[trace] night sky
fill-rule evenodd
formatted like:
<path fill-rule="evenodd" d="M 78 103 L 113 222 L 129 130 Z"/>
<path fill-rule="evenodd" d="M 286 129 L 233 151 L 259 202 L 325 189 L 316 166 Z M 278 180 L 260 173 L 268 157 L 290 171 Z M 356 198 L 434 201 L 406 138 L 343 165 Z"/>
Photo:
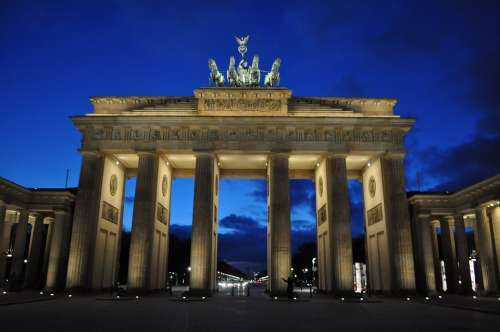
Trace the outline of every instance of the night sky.
<path fill-rule="evenodd" d="M 248 57 L 260 54 L 261 68 L 267 70 L 276 56 L 282 57 L 281 84 L 291 89 L 296 96 L 396 97 L 399 101 L 394 111 L 401 116 L 416 118 L 417 122 L 406 139 L 407 154 L 406 169 L 408 190 L 454 190 L 498 173 L 500 167 L 500 1 L 451 0 L 447 1 L 262 1 L 181 1 L 177 4 L 172 1 L 46 1 L 0 0 L 0 82 L 2 153 L 0 158 L 0 175 L 27 187 L 64 187 L 66 169 L 70 169 L 69 186 L 77 186 L 80 163 L 79 153 L 80 135 L 67 117 L 91 112 L 90 95 L 192 95 L 193 89 L 208 84 L 207 58 L 212 57 L 225 69 L 230 55 L 238 55 L 234 35 L 250 35 Z M 243 268 L 262 265 L 265 259 L 266 206 L 265 201 L 265 182 L 257 180 L 221 180 L 219 256 Z M 293 246 L 314 239 L 314 187 L 311 181 L 291 181 Z M 178 179 L 174 183 L 171 220 L 173 233 L 189 237 L 192 212 L 193 179 Z M 362 234 L 362 207 L 359 182 L 349 181 L 354 237 Z M 134 179 L 127 182 L 125 228 L 130 229 L 133 200 Z"/>

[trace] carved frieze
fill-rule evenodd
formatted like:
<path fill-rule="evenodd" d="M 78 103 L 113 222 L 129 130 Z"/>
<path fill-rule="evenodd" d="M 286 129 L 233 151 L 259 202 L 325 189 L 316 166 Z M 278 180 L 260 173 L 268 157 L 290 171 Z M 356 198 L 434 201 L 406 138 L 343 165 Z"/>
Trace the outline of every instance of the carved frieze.
<path fill-rule="evenodd" d="M 158 202 L 157 203 L 157 208 L 156 219 L 160 222 L 166 225 L 168 224 L 168 209 Z"/>
<path fill-rule="evenodd" d="M 114 224 L 118 224 L 119 212 L 118 208 L 117 208 L 103 200 L 102 205 L 102 210 L 101 217 L 106 220 L 109 221 Z"/>
<path fill-rule="evenodd" d="M 323 223 L 327 221 L 326 204 L 325 204 L 318 210 L 317 215 L 318 222 L 317 220 L 318 226 L 319 226 L 323 224 Z"/>
<path fill-rule="evenodd" d="M 366 212 L 367 214 L 367 220 L 368 226 L 374 225 L 375 224 L 379 222 L 383 219 L 383 214 L 382 203 L 380 203 Z"/>
<path fill-rule="evenodd" d="M 297 126 L 293 127 L 285 126 L 232 127 L 220 127 L 216 128 L 188 126 L 150 127 L 130 127 L 124 126 L 108 127 L 88 126 L 85 131 L 85 140 L 90 141 L 146 141 L 150 142 L 159 141 L 213 142 L 222 141 L 250 142 L 255 141 L 300 142 L 331 142 L 336 144 L 351 143 L 385 143 L 398 145 L 403 143 L 404 131 L 395 129 L 327 127 L 317 128 L 306 126 Z"/>

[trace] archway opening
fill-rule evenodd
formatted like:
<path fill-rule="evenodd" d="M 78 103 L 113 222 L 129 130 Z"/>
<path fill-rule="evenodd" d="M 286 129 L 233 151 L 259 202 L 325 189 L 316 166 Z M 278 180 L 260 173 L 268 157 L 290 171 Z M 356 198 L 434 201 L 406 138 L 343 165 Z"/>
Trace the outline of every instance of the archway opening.
<path fill-rule="evenodd" d="M 223 294 L 244 294 L 246 290 L 244 286 L 248 280 L 256 280 L 258 284 L 260 279 L 267 274 L 266 268 L 267 238 L 267 181 L 263 179 L 245 179 L 223 178 L 220 182 L 218 221 L 217 262 L 217 275 L 219 292 Z"/>
<path fill-rule="evenodd" d="M 174 178 L 172 185 L 170 216 L 168 270 L 167 279 L 171 286 L 183 290 L 187 290 L 189 282 L 191 243 L 194 193 L 194 178 Z"/>
<path fill-rule="evenodd" d="M 363 190 L 362 184 L 360 180 L 350 179 L 348 183 L 350 206 L 352 240 L 353 270 L 354 291 L 358 293 L 366 292 L 368 287 L 367 278 L 366 253 L 366 237 L 364 217 Z"/>
<path fill-rule="evenodd" d="M 310 179 L 290 179 L 290 186 L 291 231 L 292 259 L 293 276 L 296 278 L 296 291 L 308 292 L 316 283 L 317 278 L 316 263 L 317 256 L 316 219 L 316 197 L 314 181 Z"/>

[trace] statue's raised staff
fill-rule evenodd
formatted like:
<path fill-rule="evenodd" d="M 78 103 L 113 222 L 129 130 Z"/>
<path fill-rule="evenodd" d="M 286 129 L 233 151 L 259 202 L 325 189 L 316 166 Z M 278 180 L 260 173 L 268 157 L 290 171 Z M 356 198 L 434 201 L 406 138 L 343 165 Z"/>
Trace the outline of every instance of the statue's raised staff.
<path fill-rule="evenodd" d="M 220 87 L 220 86 L 224 86 L 224 77 L 219 71 L 216 64 L 215 60 L 214 60 L 210 58 L 208 61 L 208 65 L 210 70 L 210 82 L 214 85 Z"/>
<path fill-rule="evenodd" d="M 264 80 L 264 84 L 267 86 L 271 87 L 278 86 L 280 81 L 280 77 L 279 70 L 281 64 L 281 60 L 280 58 L 276 58 L 272 66 L 271 71 L 267 73 Z"/>

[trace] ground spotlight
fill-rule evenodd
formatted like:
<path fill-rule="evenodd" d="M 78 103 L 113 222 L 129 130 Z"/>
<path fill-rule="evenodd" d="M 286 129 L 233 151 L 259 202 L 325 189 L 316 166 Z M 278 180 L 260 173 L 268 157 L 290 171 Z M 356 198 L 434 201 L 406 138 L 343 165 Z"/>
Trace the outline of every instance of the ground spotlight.
<path fill-rule="evenodd" d="M 121 297 L 118 295 L 117 294 L 116 299 L 119 299 Z"/>
<path fill-rule="evenodd" d="M 69 293 L 68 298 L 72 298 L 72 294 L 70 294 Z"/>
<path fill-rule="evenodd" d="M 139 298 L 139 296 L 137 294 L 135 298 L 138 300 Z"/>
<path fill-rule="evenodd" d="M 42 295 L 45 293 L 42 291 L 41 290 L 39 294 Z"/>
<path fill-rule="evenodd" d="M 365 299 L 362 297 L 361 296 L 360 301 L 363 301 Z"/>
<path fill-rule="evenodd" d="M 407 297 L 406 300 L 409 301 L 411 300 L 410 297 Z"/>
<path fill-rule="evenodd" d="M 8 293 L 5 291 L 3 291 L 2 294 L 5 295 Z M 499 299 L 500 301 L 500 298 Z"/>
<path fill-rule="evenodd" d="M 346 299 L 343 297 L 342 296 L 341 301 L 344 301 Z"/>
<path fill-rule="evenodd" d="M 182 299 L 185 300 L 186 300 L 186 296 L 182 296 Z"/>
<path fill-rule="evenodd" d="M 54 296 L 54 293 L 50 293 L 50 296 Z"/>
<path fill-rule="evenodd" d="M 278 300 L 278 296 L 277 298 L 275 295 L 274 300 Z"/>
<path fill-rule="evenodd" d="M 205 300 L 207 298 L 204 296 L 203 295 L 202 300 Z"/>
<path fill-rule="evenodd" d="M 442 296 L 440 295 L 437 297 L 440 299 L 442 299 Z"/>
<path fill-rule="evenodd" d="M 475 295 L 473 295 L 473 299 L 477 299 L 477 296 Z"/>
<path fill-rule="evenodd" d="M 429 300 L 429 297 L 427 296 L 426 295 L 425 300 Z"/>

